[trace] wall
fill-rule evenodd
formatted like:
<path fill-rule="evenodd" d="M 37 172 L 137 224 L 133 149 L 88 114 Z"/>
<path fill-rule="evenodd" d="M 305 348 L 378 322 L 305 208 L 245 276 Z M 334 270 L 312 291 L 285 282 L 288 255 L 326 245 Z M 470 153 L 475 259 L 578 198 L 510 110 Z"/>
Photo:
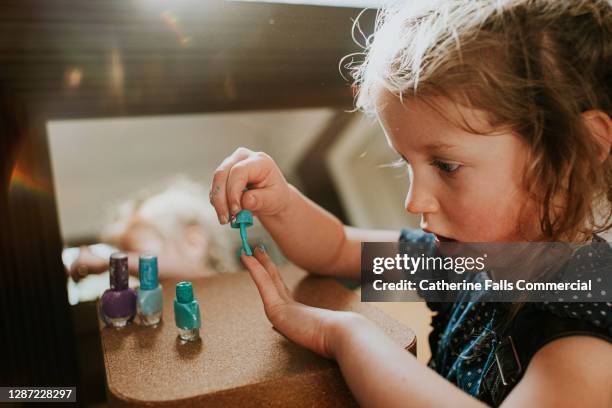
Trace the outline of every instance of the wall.
<path fill-rule="evenodd" d="M 152 117 L 54 121 L 47 124 L 58 209 L 62 234 L 65 240 L 72 241 L 97 235 L 105 220 L 106 208 L 137 190 L 160 182 L 175 174 L 185 174 L 202 183 L 210 183 L 213 171 L 227 155 L 239 146 L 265 151 L 274 157 L 290 180 L 292 169 L 301 154 L 318 135 L 335 112 L 330 109 L 309 109 L 305 110 L 230 113 Z"/>

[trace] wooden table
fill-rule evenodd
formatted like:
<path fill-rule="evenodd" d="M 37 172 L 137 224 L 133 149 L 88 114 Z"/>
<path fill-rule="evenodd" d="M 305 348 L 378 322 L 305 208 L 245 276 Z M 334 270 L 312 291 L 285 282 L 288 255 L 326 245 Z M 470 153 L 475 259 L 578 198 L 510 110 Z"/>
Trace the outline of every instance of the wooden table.
<path fill-rule="evenodd" d="M 194 293 L 200 302 L 202 315 L 201 342 L 182 344 L 178 339 L 173 314 L 174 282 L 164 283 L 164 300 L 163 323 L 154 329 L 132 325 L 123 329 L 101 328 L 101 338 L 104 358 L 109 404 L 119 406 L 237 406 L 244 407 L 277 406 L 305 407 L 320 406 L 357 406 L 342 377 L 337 364 L 291 342 L 274 330 L 264 314 L 263 306 L 256 288 L 247 272 L 237 272 L 194 281 Z M 358 297 L 332 279 L 309 276 L 298 268 L 292 266 L 281 269 L 281 274 L 297 300 L 310 305 L 337 310 L 350 310 L 363 314 L 375 322 L 400 345 L 412 353 L 416 353 L 416 338 L 413 331 L 395 321 L 376 308 L 360 302 Z"/>

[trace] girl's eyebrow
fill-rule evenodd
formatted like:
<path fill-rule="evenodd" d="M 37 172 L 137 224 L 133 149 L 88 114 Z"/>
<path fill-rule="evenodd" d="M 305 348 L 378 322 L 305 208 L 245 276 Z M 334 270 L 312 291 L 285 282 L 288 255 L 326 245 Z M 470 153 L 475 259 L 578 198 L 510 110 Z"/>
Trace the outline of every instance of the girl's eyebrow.
<path fill-rule="evenodd" d="M 455 150 L 459 148 L 459 146 L 444 142 L 435 142 L 427 144 L 424 148 L 428 153 L 434 152 L 441 152 Z M 394 148 L 392 147 L 395 152 L 406 162 L 409 163 L 408 159 L 402 154 Z"/>
<path fill-rule="evenodd" d="M 444 142 L 435 142 L 428 144 L 425 146 L 426 150 L 431 151 L 446 151 L 453 150 L 458 148 L 458 146 Z"/>

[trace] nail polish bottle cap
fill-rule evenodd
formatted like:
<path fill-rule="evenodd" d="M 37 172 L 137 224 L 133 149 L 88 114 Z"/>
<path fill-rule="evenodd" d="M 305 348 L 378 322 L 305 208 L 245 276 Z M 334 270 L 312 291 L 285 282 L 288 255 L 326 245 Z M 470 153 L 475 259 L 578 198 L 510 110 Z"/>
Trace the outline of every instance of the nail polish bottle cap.
<path fill-rule="evenodd" d="M 193 301 L 193 290 L 191 282 L 184 281 L 177 283 L 176 288 L 176 299 L 178 303 L 189 303 Z"/>
<path fill-rule="evenodd" d="M 249 227 L 253 225 L 253 217 L 252 213 L 248 210 L 240 210 L 237 215 L 236 213 L 235 221 L 231 223 L 231 227 L 234 228 L 240 228 L 240 225 L 243 224 L 247 227 Z"/>
<path fill-rule="evenodd" d="M 140 255 L 139 260 L 139 267 L 140 289 L 145 290 L 150 290 L 158 288 L 158 267 L 157 256 L 147 253 Z"/>
<path fill-rule="evenodd" d="M 110 257 L 109 274 L 110 282 L 110 288 L 113 290 L 123 290 L 128 288 L 128 280 L 129 276 L 128 269 L 128 254 L 121 252 L 115 252 Z"/>

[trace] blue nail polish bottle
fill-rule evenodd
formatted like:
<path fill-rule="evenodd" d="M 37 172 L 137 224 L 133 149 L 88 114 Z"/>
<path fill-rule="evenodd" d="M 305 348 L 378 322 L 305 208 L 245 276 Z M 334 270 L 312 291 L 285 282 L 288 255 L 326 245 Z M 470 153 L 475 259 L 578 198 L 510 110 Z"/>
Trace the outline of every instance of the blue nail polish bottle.
<path fill-rule="evenodd" d="M 231 225 L 232 228 L 239 228 L 244 252 L 249 256 L 253 255 L 251 250 L 248 244 L 247 239 L 246 228 L 253 225 L 253 216 L 251 212 L 247 210 L 240 210 L 236 216 L 235 221 Z"/>
<path fill-rule="evenodd" d="M 182 340 L 189 341 L 195 341 L 199 339 L 199 332 L 201 325 L 200 310 L 198 301 L 194 298 L 192 284 L 191 282 L 179 282 L 176 286 L 176 297 L 174 301 L 174 309 L 176 325 L 179 330 L 179 336 Z"/>
<path fill-rule="evenodd" d="M 140 287 L 138 291 L 137 304 L 137 309 L 141 324 L 145 326 L 153 326 L 158 324 L 161 320 L 163 303 L 162 285 L 158 281 L 158 265 L 156 255 L 144 254 L 139 257 L 139 267 Z"/>

